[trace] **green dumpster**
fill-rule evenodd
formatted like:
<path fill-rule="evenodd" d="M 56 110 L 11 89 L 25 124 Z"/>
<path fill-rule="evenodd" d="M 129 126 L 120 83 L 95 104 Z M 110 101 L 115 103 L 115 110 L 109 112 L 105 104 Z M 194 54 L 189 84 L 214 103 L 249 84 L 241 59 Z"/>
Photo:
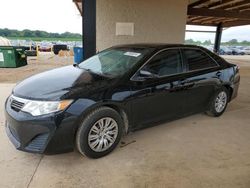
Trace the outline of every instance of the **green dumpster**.
<path fill-rule="evenodd" d="M 2 67 L 6 67 L 14 68 L 23 66 L 27 65 L 27 61 L 25 53 L 25 49 L 24 47 L 6 46 L 0 46 L 0 68 Z"/>

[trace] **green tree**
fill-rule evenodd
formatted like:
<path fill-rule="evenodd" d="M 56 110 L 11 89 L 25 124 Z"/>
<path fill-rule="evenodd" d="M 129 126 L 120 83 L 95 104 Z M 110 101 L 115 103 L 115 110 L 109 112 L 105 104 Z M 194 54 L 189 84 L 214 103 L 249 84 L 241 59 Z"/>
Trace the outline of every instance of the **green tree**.
<path fill-rule="evenodd" d="M 188 39 L 184 41 L 186 42 L 184 43 L 189 44 L 194 44 L 195 43 L 193 39 Z"/>
<path fill-rule="evenodd" d="M 41 31 L 39 30 L 33 31 L 26 29 L 22 31 L 14 30 L 10 30 L 6 28 L 4 29 L 0 29 L 0 36 L 7 37 L 17 37 L 34 38 L 32 37 L 41 38 L 75 38 L 73 39 L 77 38 L 81 39 L 79 38 L 83 37 L 79 34 L 78 34 L 67 32 L 61 34 L 57 33 L 49 33 L 45 31 Z"/>
<path fill-rule="evenodd" d="M 203 42 L 204 43 L 202 44 L 207 46 L 212 44 L 211 40 L 207 40 Z"/>

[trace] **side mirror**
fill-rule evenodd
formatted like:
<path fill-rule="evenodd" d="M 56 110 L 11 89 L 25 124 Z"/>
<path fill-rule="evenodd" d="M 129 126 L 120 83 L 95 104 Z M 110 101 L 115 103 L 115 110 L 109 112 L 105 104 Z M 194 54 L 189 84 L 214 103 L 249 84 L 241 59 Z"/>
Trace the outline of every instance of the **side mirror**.
<path fill-rule="evenodd" d="M 143 78 L 158 78 L 158 75 L 155 74 L 145 70 L 140 70 L 139 72 L 139 76 Z"/>

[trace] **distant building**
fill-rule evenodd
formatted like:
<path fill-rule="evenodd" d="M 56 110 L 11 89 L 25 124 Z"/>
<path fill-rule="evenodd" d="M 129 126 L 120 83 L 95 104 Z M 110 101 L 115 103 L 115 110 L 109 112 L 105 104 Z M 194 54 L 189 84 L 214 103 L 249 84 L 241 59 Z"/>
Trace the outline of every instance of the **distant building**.
<path fill-rule="evenodd" d="M 4 38 L 0 36 L 0 46 L 11 46 L 11 45 L 10 41 L 6 38 Z"/>

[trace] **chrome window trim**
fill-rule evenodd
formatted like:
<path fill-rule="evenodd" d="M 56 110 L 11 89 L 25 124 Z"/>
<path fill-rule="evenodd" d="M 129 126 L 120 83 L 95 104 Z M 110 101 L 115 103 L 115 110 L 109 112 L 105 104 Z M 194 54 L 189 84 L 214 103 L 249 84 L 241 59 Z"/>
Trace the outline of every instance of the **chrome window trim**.
<path fill-rule="evenodd" d="M 172 50 L 177 49 L 180 53 L 181 58 L 182 62 L 182 67 L 184 64 L 184 62 L 182 50 L 184 49 L 199 50 L 206 54 L 217 66 L 201 69 L 199 69 L 191 71 L 187 71 L 180 73 L 163 76 L 160 76 L 158 77 L 159 79 L 167 77 L 175 76 L 190 73 L 197 72 L 211 69 L 215 68 L 219 68 L 220 66 L 214 58 L 213 58 L 205 51 L 204 50 L 197 47 L 189 47 L 181 46 L 179 47 L 173 47 L 165 48 L 157 52 L 144 63 L 133 75 L 130 79 L 130 81 L 141 81 L 139 80 L 135 80 L 134 78 L 139 71 L 142 70 L 143 67 L 151 61 L 154 57 L 160 53 L 168 50 Z M 183 66 L 182 68 L 184 68 Z"/>

